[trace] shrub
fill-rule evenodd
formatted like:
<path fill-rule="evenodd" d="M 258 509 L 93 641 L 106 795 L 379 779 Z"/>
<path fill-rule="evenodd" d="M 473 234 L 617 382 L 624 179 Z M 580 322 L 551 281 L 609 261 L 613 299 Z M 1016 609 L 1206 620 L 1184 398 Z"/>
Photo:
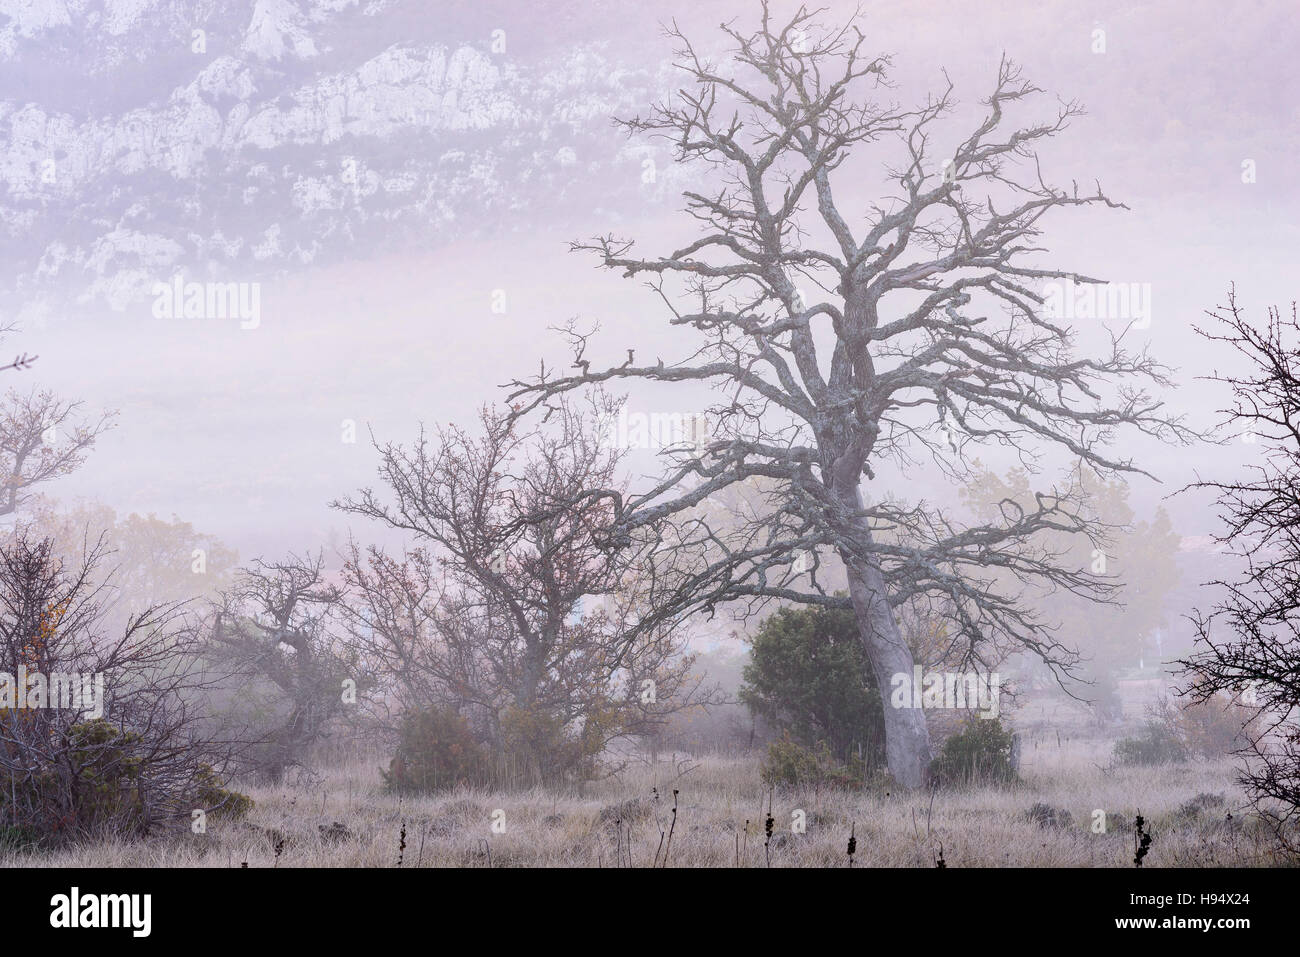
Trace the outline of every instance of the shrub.
<path fill-rule="evenodd" d="M 1067 829 L 1073 825 L 1073 817 L 1067 809 L 1055 807 L 1043 802 L 1036 802 L 1026 813 L 1026 819 L 1046 829 L 1050 828 Z"/>
<path fill-rule="evenodd" d="M 36 830 L 30 827 L 5 825 L 0 827 L 0 846 L 8 850 L 20 850 L 41 845 L 42 835 Z"/>
<path fill-rule="evenodd" d="M 561 719 L 538 710 L 507 706 L 499 713 L 497 734 L 476 733 L 466 718 L 447 705 L 434 705 L 406 713 L 400 726 L 398 746 L 384 776 L 387 791 L 431 793 L 462 785 L 478 787 L 503 786 L 546 786 L 591 778 L 608 733 L 605 719 L 618 720 L 618 715 L 595 708 L 576 733 Z"/>
<path fill-rule="evenodd" d="M 1202 792 L 1182 804 L 1174 813 L 1175 818 L 1190 819 L 1196 819 L 1207 813 L 1220 811 L 1226 805 L 1226 799 L 1224 795 L 1207 792 Z"/>
<path fill-rule="evenodd" d="M 432 707 L 409 712 L 402 718 L 397 748 L 388 770 L 383 773 L 385 789 L 391 792 L 407 792 L 428 793 L 452 788 L 460 784 L 483 786 L 490 783 L 490 763 L 481 745 L 476 741 L 466 720 L 453 709 L 446 707 Z"/>
<path fill-rule="evenodd" d="M 52 844 L 73 836 L 105 832 L 145 834 L 158 808 L 141 800 L 154 765 L 139 734 L 123 730 L 105 718 L 77 722 L 68 729 L 58 750 L 61 758 L 8 788 L 0 788 L 0 818 L 17 819 L 26 823 L 8 826 L 0 835 L 0 842 L 15 846 Z M 251 797 L 226 789 L 211 765 L 199 764 L 189 784 L 175 783 L 169 803 L 185 809 L 202 808 L 219 817 L 239 818 L 254 806 Z M 12 721 L 15 715 L 0 710 L 0 715 Z"/>
<path fill-rule="evenodd" d="M 1213 759 L 1249 748 L 1258 733 L 1258 718 L 1254 709 L 1220 696 L 1213 695 L 1203 698 L 1191 696 L 1174 703 L 1163 701 L 1148 710 L 1148 716 L 1138 735 L 1122 739 L 1116 743 L 1114 753 L 1116 761 L 1121 764 L 1154 765 L 1182 762 L 1194 757 Z"/>
<path fill-rule="evenodd" d="M 946 740 L 939 754 L 931 763 L 930 772 L 931 780 L 941 785 L 968 783 L 1002 783 L 1014 781 L 1017 777 L 1012 759 L 1013 733 L 1002 725 L 999 718 L 970 718 L 961 729 Z"/>
<path fill-rule="evenodd" d="M 144 759 L 135 754 L 141 739 L 138 734 L 121 730 L 103 717 L 74 724 L 69 731 L 68 763 L 76 780 L 69 792 L 74 796 L 73 816 L 89 822 L 106 822 L 118 818 L 127 818 L 131 824 L 137 823 L 140 811 L 137 784 Z M 50 768 L 43 776 L 47 778 L 59 777 L 62 769 Z"/>
<path fill-rule="evenodd" d="M 597 758 L 621 718 L 616 707 L 593 702 L 579 732 L 571 732 L 563 719 L 542 711 L 511 706 L 504 709 L 500 718 L 501 742 L 497 752 L 497 763 L 502 780 L 517 785 L 554 785 L 569 781 L 587 780 L 595 775 Z"/>
<path fill-rule="evenodd" d="M 208 764 L 200 764 L 197 771 L 195 785 L 196 803 L 214 817 L 235 820 L 245 817 L 254 805 L 253 799 L 242 793 L 227 789 L 214 770 Z"/>
<path fill-rule="evenodd" d="M 855 766 L 842 764 L 835 759 L 824 740 L 813 747 L 807 747 L 796 741 L 787 732 L 779 739 L 770 743 L 767 754 L 760 767 L 760 773 L 763 783 L 770 786 L 852 788 L 862 785 L 862 767 L 860 763 Z"/>
<path fill-rule="evenodd" d="M 1151 766 L 1185 761 L 1189 756 L 1188 750 L 1176 732 L 1161 720 L 1152 719 L 1145 722 L 1137 735 L 1120 739 L 1114 746 L 1113 755 L 1115 762 L 1122 765 L 1136 765 Z"/>
<path fill-rule="evenodd" d="M 124 837 L 143 836 L 161 826 L 188 827 L 194 808 L 247 807 L 246 799 L 225 790 L 212 768 L 228 766 L 235 745 L 215 738 L 193 704 L 212 686 L 210 676 L 204 673 L 193 630 L 181 626 L 175 606 L 151 607 L 130 616 L 120 631 L 110 628 L 109 607 L 99 573 L 106 547 L 102 539 L 75 561 L 56 558 L 52 539 L 34 537 L 26 527 L 0 546 L 0 658 L 10 663 L 0 700 L 0 819 L 7 828 L 2 839 L 12 845 L 41 847 L 93 839 L 106 833 Z M 48 678 L 48 706 L 34 708 L 14 699 L 13 670 Z"/>
<path fill-rule="evenodd" d="M 45 763 L 23 777 L 15 779 L 12 787 L 0 788 L 0 819 L 22 822 L 11 826 L 7 839 L 13 843 L 50 844 L 76 833 L 91 833 L 104 828 L 138 833 L 143 823 L 137 788 L 142 759 L 132 755 L 140 736 L 121 731 L 109 721 L 101 718 L 75 723 L 59 736 L 60 761 Z M 0 720 L 12 725 L 31 722 L 28 713 L 4 709 L 0 711 Z"/>
<path fill-rule="evenodd" d="M 750 660 L 744 670 L 740 699 L 756 714 L 807 748 L 817 748 L 823 742 L 837 761 L 844 765 L 861 753 L 863 763 L 873 767 L 883 763 L 884 741 L 882 705 L 874 674 L 861 643 L 857 621 L 851 610 L 807 608 L 798 610 L 780 609 L 766 619 L 752 639 Z"/>
<path fill-rule="evenodd" d="M 1169 709 L 1171 730 L 1179 737 L 1191 754 L 1208 759 L 1213 759 L 1248 748 L 1258 735 L 1256 710 L 1217 695 L 1204 700 L 1184 699 L 1176 709 Z"/>

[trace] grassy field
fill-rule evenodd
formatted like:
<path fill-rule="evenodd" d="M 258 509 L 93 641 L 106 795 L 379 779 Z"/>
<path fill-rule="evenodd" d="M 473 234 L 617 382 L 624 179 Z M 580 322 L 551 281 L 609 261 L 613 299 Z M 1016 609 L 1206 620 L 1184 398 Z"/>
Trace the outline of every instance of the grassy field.
<path fill-rule="evenodd" d="M 933 867 L 941 851 L 947 867 L 1012 866 L 1132 867 L 1134 814 L 1142 813 L 1154 838 L 1145 866 L 1266 866 L 1286 863 L 1272 853 L 1269 835 L 1246 810 L 1229 761 L 1108 769 L 1111 740 L 1076 734 L 1060 737 L 1041 726 L 1025 735 L 1021 785 L 917 794 L 778 790 L 774 796 L 772 840 L 764 847 L 768 790 L 759 782 L 758 757 L 663 756 L 652 766 L 646 758 L 634 760 L 623 772 L 569 794 L 534 790 L 494 793 L 467 791 L 414 799 L 383 794 L 379 755 L 318 771 L 297 783 L 274 788 L 242 786 L 257 804 L 243 822 L 209 821 L 207 832 L 133 843 L 104 843 L 37 856 L 9 854 L 0 864 L 36 866 L 291 867 L 396 867 L 458 867 L 517 866 L 646 867 L 665 856 L 673 867 L 797 867 L 846 866 L 850 827 L 856 834 L 855 866 Z M 795 810 L 804 811 L 805 833 L 792 833 Z M 1094 813 L 1106 812 L 1106 832 L 1094 832 Z M 677 789 L 678 814 L 673 825 L 673 789 Z"/>

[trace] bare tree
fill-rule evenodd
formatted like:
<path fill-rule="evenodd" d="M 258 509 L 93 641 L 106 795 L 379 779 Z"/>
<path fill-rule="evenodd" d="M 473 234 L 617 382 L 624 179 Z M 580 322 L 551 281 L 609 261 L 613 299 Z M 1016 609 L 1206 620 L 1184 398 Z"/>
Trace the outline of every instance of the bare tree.
<path fill-rule="evenodd" d="M 60 400 L 49 391 L 34 390 L 25 395 L 11 388 L 0 402 L 0 471 L 5 479 L 0 491 L 0 515 L 12 514 L 28 502 L 31 487 L 75 470 L 97 437 L 110 426 L 114 415 L 106 412 L 97 419 L 83 419 L 80 414 L 81 402 Z M 0 373 L 29 370 L 38 357 L 24 352 L 16 355 L 12 361 L 0 366 Z M 0 335 L 13 331 L 14 324 L 0 325 Z"/>
<path fill-rule="evenodd" d="M 407 550 L 397 559 L 375 545 L 364 549 L 353 540 L 348 543 L 344 568 L 348 596 L 343 611 L 349 642 L 381 677 L 376 704 L 389 731 L 395 730 L 391 712 L 402 714 L 436 705 L 451 706 L 458 712 L 493 707 L 492 682 L 483 670 L 488 657 L 478 648 L 491 639 L 477 635 L 481 622 L 462 616 L 456 584 L 427 549 L 419 547 Z"/>
<path fill-rule="evenodd" d="M 676 361 L 637 364 L 635 353 L 603 368 L 589 357 L 594 330 L 568 324 L 575 374 L 550 368 L 511 384 L 510 398 L 522 416 L 575 388 L 618 380 L 709 384 L 725 397 L 708 411 L 713 433 L 706 449 L 673 451 L 665 478 L 648 490 L 616 499 L 619 524 L 630 530 L 675 520 L 674 547 L 692 549 L 707 565 L 682 583 L 680 605 L 711 610 L 724 601 L 776 598 L 853 609 L 886 701 L 893 675 L 912 672 L 913 657 L 897 625 L 896 610 L 909 600 L 939 602 L 977 663 L 980 647 L 997 635 L 1006 636 L 1064 670 L 1074 659 L 1014 597 L 980 574 L 990 566 L 1077 592 L 1104 591 L 1108 585 L 1089 572 L 1062 567 L 1033 541 L 1041 530 L 1088 532 L 1068 492 L 1038 495 L 1029 510 L 1008 501 L 996 521 L 963 527 L 928 505 L 901 501 L 898 484 L 864 498 L 861 484 L 903 475 L 927 459 L 957 484 L 970 473 L 964 453 L 971 443 L 1000 445 L 1031 461 L 1044 445 L 1082 460 L 1104 475 L 1139 469 L 1106 449 L 1121 426 L 1171 440 L 1189 436 L 1145 389 L 1165 384 L 1164 370 L 1146 355 L 1127 352 L 1118 333 L 1099 356 L 1080 356 L 1073 329 L 1045 314 L 1043 286 L 1051 280 L 1100 281 L 1042 264 L 1038 239 L 1047 213 L 1076 206 L 1122 207 L 1102 193 L 1049 185 L 1037 163 L 1036 146 L 1064 130 L 1081 109 L 1066 102 L 1048 120 L 1015 126 L 1007 115 L 1042 94 L 1004 58 L 980 119 L 967 134 L 944 132 L 955 105 L 951 87 L 910 111 L 878 101 L 890 59 L 865 55 L 865 37 L 855 25 L 825 31 L 804 8 L 783 24 L 772 21 L 765 2 L 757 31 L 722 26 L 734 46 L 729 65 L 710 63 L 674 25 L 669 31 L 688 82 L 676 97 L 621 125 L 628 133 L 663 138 L 704 185 L 685 193 L 686 208 L 702 235 L 664 256 L 638 257 L 631 241 L 608 236 L 573 245 L 627 277 L 644 277 L 668 310 L 670 324 L 695 333 L 696 345 Z M 739 536 L 716 536 L 699 506 L 729 486 L 757 476 L 776 483 L 769 510 Z M 931 756 L 926 721 L 920 709 L 886 709 L 888 767 L 903 786 L 921 785 Z M 883 169 L 893 194 L 860 215 L 839 200 L 873 179 L 863 152 L 892 144 L 899 159 Z M 821 549 L 837 554 L 848 568 L 849 596 L 841 599 L 809 585 L 796 554 Z"/>
<path fill-rule="evenodd" d="M 1225 306 L 1209 313 L 1218 325 L 1196 331 L 1229 355 L 1246 360 L 1248 372 L 1212 377 L 1230 386 L 1234 399 L 1226 424 L 1259 447 L 1261 458 L 1241 479 L 1199 482 L 1190 487 L 1215 491 L 1225 529 L 1217 538 L 1228 553 L 1242 562 L 1243 572 L 1232 580 L 1212 582 L 1225 596 L 1209 611 L 1194 613 L 1199 649 L 1182 663 L 1191 682 L 1185 692 L 1200 702 L 1225 696 L 1249 706 L 1244 714 L 1264 719 L 1244 724 L 1251 741 L 1247 751 L 1255 760 L 1244 769 L 1242 779 L 1262 816 L 1273 824 L 1280 840 L 1294 853 L 1300 852 L 1295 826 L 1300 820 L 1300 673 L 1300 533 L 1300 321 L 1293 303 L 1289 317 L 1272 307 L 1264 324 L 1246 319 L 1231 290 Z"/>
<path fill-rule="evenodd" d="M 11 389 L 0 403 L 0 469 L 4 476 L 4 487 L 0 491 L 0 515 L 14 513 L 26 503 L 34 486 L 74 471 L 82 462 L 98 436 L 109 426 L 113 417 L 111 413 L 102 414 L 98 419 L 85 419 L 80 415 L 81 403 L 61 400 L 48 391 L 34 391 L 25 395 Z"/>
<path fill-rule="evenodd" d="M 615 482 L 620 453 L 603 445 L 598 422 L 607 421 L 613 408 L 599 395 L 587 411 L 561 402 L 546 425 L 527 433 L 506 417 L 483 411 L 481 436 L 448 427 L 432 443 L 423 435 L 412 449 L 383 445 L 380 470 L 391 502 L 368 489 L 335 505 L 413 535 L 422 544 L 396 560 L 375 547 L 364 553 L 354 544 L 346 567 L 353 640 L 395 680 L 398 699 L 406 708 L 444 705 L 466 715 L 501 751 L 529 764 L 521 770 L 540 780 L 572 771 L 595 758 L 612 739 L 653 731 L 668 713 L 692 703 L 700 686 L 687 678 L 692 657 L 684 653 L 684 635 L 660 623 L 646 627 L 657 569 L 649 543 L 615 548 L 608 539 L 614 511 L 604 490 Z"/>
<path fill-rule="evenodd" d="M 290 556 L 282 562 L 257 562 L 238 573 L 235 583 L 213 607 L 205 627 L 207 655 L 219 666 L 219 672 L 241 678 L 248 692 L 257 695 L 257 689 L 246 683 L 268 680 L 273 688 L 269 703 L 276 711 L 276 726 L 252 742 L 248 752 L 257 772 L 277 783 L 289 768 L 300 766 L 306 750 L 324 736 L 331 721 L 342 713 L 346 679 L 362 680 L 355 665 L 355 656 L 342 644 L 338 613 L 340 591 L 325 579 L 322 554 L 304 557 Z"/>
<path fill-rule="evenodd" d="M 106 555 L 103 542 L 89 542 L 80 562 L 68 565 L 54 557 L 52 542 L 21 532 L 0 548 L 0 677 L 0 820 L 14 839 L 43 843 L 72 840 L 103 832 L 140 834 L 162 825 L 188 823 L 194 809 L 219 810 L 240 799 L 219 785 L 231 751 L 205 730 L 203 704 L 210 682 L 199 665 L 196 640 L 179 622 L 176 604 L 139 609 L 119 630 L 105 626 L 105 613 L 114 596 L 111 581 L 99 575 Z"/>

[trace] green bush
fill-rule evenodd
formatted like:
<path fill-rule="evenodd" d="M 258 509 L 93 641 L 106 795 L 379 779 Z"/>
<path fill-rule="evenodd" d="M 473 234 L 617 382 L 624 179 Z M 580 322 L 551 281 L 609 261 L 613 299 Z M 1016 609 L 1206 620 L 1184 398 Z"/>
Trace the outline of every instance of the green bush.
<path fill-rule="evenodd" d="M 245 816 L 254 806 L 253 799 L 242 793 L 227 789 L 210 765 L 200 763 L 196 776 L 195 803 L 214 817 L 237 820 Z"/>
<path fill-rule="evenodd" d="M 839 764 L 859 760 L 875 768 L 884 760 L 884 734 L 882 705 L 874 674 L 861 642 L 857 621 L 851 610 L 807 608 L 797 610 L 780 609 L 764 621 L 751 641 L 750 662 L 745 666 L 739 698 L 753 712 L 809 749 L 824 743 Z"/>
<path fill-rule="evenodd" d="M 980 783 L 1004 783 L 1014 781 L 1017 777 L 1012 761 L 1013 734 L 996 718 L 970 718 L 962 729 L 948 738 L 938 756 L 932 761 L 930 771 L 931 781 L 941 785 Z"/>
<path fill-rule="evenodd" d="M 407 713 L 401 721 L 398 746 L 388 768 L 383 774 L 386 790 L 393 792 L 429 793 L 453 788 L 458 785 L 485 786 L 491 781 L 490 763 L 486 752 L 474 737 L 466 720 L 452 708 L 432 707 Z"/>
<path fill-rule="evenodd" d="M 1114 744 L 1113 759 L 1117 764 L 1151 766 L 1185 761 L 1189 756 L 1189 751 L 1177 733 L 1162 721 L 1148 720 L 1142 727 L 1138 735 L 1121 739 Z"/>
<path fill-rule="evenodd" d="M 17 827 L 10 825 L 0 826 L 0 847 L 9 850 L 18 851 L 41 845 L 43 840 L 42 835 L 37 831 L 29 827 Z"/>
<path fill-rule="evenodd" d="M 759 768 L 763 783 L 770 786 L 847 788 L 860 787 L 862 783 L 861 764 L 853 767 L 839 763 L 831 753 L 827 744 L 823 741 L 810 748 L 792 739 L 788 732 L 779 739 L 770 743 L 767 755 Z"/>
<path fill-rule="evenodd" d="M 599 754 L 622 719 L 618 706 L 593 702 L 586 711 L 581 730 L 575 732 L 563 718 L 538 709 L 527 709 L 512 705 L 502 710 L 500 717 L 501 737 L 494 753 L 498 782 L 516 787 L 554 786 L 569 782 L 589 780 L 596 774 Z"/>
<path fill-rule="evenodd" d="M 143 834 L 159 820 L 150 821 L 140 797 L 149 791 L 151 764 L 140 734 L 124 730 L 104 717 L 78 722 L 55 736 L 57 758 L 10 787 L 0 788 L 0 818 L 8 825 L 0 830 L 0 843 L 13 847 L 52 845 L 105 831 L 120 834 Z M 172 803 L 185 808 L 184 820 L 189 821 L 189 807 L 203 808 L 219 816 L 240 817 L 254 804 L 248 796 L 226 789 L 210 765 L 200 764 L 188 788 L 176 789 Z"/>
<path fill-rule="evenodd" d="M 139 734 L 122 730 L 106 719 L 100 718 L 74 724 L 69 731 L 71 766 L 76 769 L 78 802 L 77 813 L 84 820 L 99 821 L 123 815 L 134 821 L 138 812 L 137 788 L 143 759 L 133 753 L 141 741 Z M 58 773 L 52 770 L 48 774 Z"/>
<path fill-rule="evenodd" d="M 452 789 L 460 785 L 475 787 L 516 787 L 549 786 L 592 778 L 610 724 L 620 719 L 615 709 L 592 708 L 586 715 L 581 730 L 574 732 L 563 719 L 543 712 L 508 705 L 498 714 L 498 733 L 488 741 L 477 737 L 463 716 L 450 707 L 436 705 L 406 713 L 399 728 L 399 743 L 387 771 L 383 772 L 386 789 L 392 792 L 430 793 Z"/>
<path fill-rule="evenodd" d="M 141 744 L 139 735 L 123 731 L 104 718 L 83 721 L 50 733 L 50 746 L 57 758 L 44 762 L 24 777 L 0 789 L 0 818 L 8 825 L 1 840 L 12 846 L 36 845 L 47 846 L 106 829 L 129 833 L 144 830 L 138 788 L 144 760 L 135 753 Z M 30 716 L 5 710 L 2 720 L 15 722 L 32 721 Z"/>

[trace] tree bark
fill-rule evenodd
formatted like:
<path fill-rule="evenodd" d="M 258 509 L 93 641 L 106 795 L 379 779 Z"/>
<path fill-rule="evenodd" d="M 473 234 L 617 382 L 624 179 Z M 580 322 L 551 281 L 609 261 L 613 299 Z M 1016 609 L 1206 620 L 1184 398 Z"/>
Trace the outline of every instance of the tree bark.
<path fill-rule="evenodd" d="M 910 684 L 913 675 L 914 657 L 903 636 L 888 601 L 884 578 L 878 565 L 842 554 L 846 566 L 849 589 L 859 627 L 860 636 L 875 674 L 882 705 L 886 755 L 889 771 L 900 786 L 911 789 L 925 785 L 931 758 L 931 752 L 926 717 L 917 700 L 910 702 L 917 707 L 892 707 L 893 675 L 905 674 Z M 871 530 L 863 528 L 860 533 L 869 539 Z M 852 496 L 860 508 L 860 498 L 855 490 Z"/>

